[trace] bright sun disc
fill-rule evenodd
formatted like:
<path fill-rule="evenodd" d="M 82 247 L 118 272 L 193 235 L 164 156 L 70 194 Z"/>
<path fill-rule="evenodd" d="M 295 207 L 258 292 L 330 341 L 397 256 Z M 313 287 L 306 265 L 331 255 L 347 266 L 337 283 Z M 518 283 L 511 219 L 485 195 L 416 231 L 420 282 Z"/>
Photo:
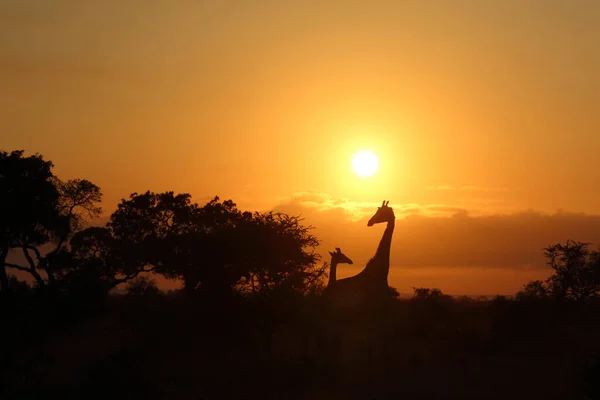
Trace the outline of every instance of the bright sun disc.
<path fill-rule="evenodd" d="M 352 161 L 352 165 L 353 169 L 357 175 L 364 177 L 372 176 L 376 172 L 378 168 L 378 160 L 376 156 L 373 152 L 369 151 L 359 151 L 354 157 Z"/>

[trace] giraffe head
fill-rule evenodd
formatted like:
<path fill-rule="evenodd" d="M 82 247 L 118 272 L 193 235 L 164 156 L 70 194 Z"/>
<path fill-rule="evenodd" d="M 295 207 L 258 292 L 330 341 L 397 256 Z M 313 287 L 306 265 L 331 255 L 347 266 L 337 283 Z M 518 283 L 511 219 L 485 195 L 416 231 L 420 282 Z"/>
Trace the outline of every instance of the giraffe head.
<path fill-rule="evenodd" d="M 342 263 L 353 264 L 353 261 L 348 257 L 342 253 L 340 248 L 336 248 L 334 252 L 329 252 L 332 258 L 331 261 L 332 264 L 338 264 Z"/>
<path fill-rule="evenodd" d="M 395 219 L 395 216 L 392 208 L 388 206 L 389 201 L 383 201 L 382 206 L 378 208 L 376 213 L 372 216 L 367 225 L 370 227 L 375 224 L 391 221 Z"/>

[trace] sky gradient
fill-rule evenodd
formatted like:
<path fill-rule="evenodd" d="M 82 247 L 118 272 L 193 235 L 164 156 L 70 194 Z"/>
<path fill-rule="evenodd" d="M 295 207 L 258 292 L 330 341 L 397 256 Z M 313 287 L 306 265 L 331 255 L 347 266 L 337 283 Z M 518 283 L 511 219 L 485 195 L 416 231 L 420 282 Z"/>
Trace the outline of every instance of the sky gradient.
<path fill-rule="evenodd" d="M 398 218 L 391 260 L 390 284 L 405 292 L 413 286 L 439 287 L 446 292 L 471 294 L 512 293 L 528 280 L 545 276 L 541 248 L 568 238 L 600 243 L 600 65 L 600 2 L 591 0 L 323 1 L 186 1 L 130 0 L 123 2 L 85 1 L 0 0 L 0 147 L 4 150 L 25 149 L 28 154 L 38 152 L 55 163 L 55 173 L 62 178 L 86 177 L 104 189 L 106 213 L 112 212 L 119 200 L 133 192 L 172 190 L 191 193 L 200 204 L 216 195 L 235 200 L 242 209 L 282 211 L 304 215 L 324 244 L 322 251 L 338 246 L 355 261 L 354 269 L 340 266 L 339 277 L 354 273 L 374 254 L 383 227 L 366 228 L 366 220 L 383 199 L 390 200 Z M 358 178 L 351 170 L 351 157 L 360 149 L 371 149 L 379 158 L 380 170 L 371 178 Z"/>

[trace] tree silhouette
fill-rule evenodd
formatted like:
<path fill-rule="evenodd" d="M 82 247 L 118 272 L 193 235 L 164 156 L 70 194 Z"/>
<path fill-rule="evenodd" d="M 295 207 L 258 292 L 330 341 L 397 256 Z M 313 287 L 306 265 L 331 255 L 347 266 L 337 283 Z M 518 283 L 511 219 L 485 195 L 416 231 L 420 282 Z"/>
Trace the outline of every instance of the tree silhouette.
<path fill-rule="evenodd" d="M 192 203 L 190 194 L 180 194 L 176 195 L 172 192 L 158 193 L 148 192 L 141 194 L 133 193 L 128 200 L 122 200 L 107 226 L 112 233 L 120 257 L 130 274 L 136 271 L 156 271 L 170 278 L 181 278 L 187 291 L 195 290 L 200 280 L 197 273 L 198 264 L 205 262 L 208 250 L 207 235 L 239 213 L 232 202 L 219 203 L 217 198 L 213 199 L 204 210 L 200 210 L 199 205 Z"/>
<path fill-rule="evenodd" d="M 589 298 L 600 295 L 600 252 L 596 250 L 589 250 L 589 243 L 568 240 L 565 245 L 556 244 L 544 249 L 545 255 L 548 260 L 547 264 L 553 270 L 553 274 L 545 281 L 533 281 L 526 284 L 522 290 L 516 294 L 519 299 L 552 297 L 561 300 L 571 300 L 577 302 L 582 302 Z"/>
<path fill-rule="evenodd" d="M 168 235 L 167 244 L 173 250 L 167 253 L 171 255 L 170 261 L 159 268 L 159 272 L 170 278 L 178 278 L 183 280 L 185 290 L 189 293 L 200 289 L 204 292 L 213 296 L 230 296 L 233 285 L 240 279 L 243 273 L 240 269 L 240 265 L 232 260 L 237 256 L 236 233 L 240 232 L 240 222 L 250 219 L 251 213 L 241 212 L 233 201 L 229 200 L 221 201 L 217 196 L 201 207 L 194 205 L 193 212 L 189 213 L 187 229 L 181 233 Z"/>
<path fill-rule="evenodd" d="M 17 269 L 28 272 L 39 282 L 44 282 L 33 266 L 23 267 L 5 263 L 9 250 L 13 248 L 22 246 L 24 254 L 30 259 L 29 250 L 48 241 L 48 229 L 56 226 L 57 209 L 59 194 L 53 181 L 54 177 L 51 171 L 53 163 L 43 160 L 42 155 L 23 156 L 24 151 L 19 150 L 9 153 L 0 151 L 0 236 L 0 289 L 7 290 L 9 282 L 5 267 Z"/>
<path fill-rule="evenodd" d="M 126 290 L 127 295 L 134 296 L 157 296 L 161 293 L 159 289 L 155 280 L 145 276 L 138 276 L 127 283 Z"/>
<path fill-rule="evenodd" d="M 230 296 L 234 287 L 245 292 L 266 294 L 278 290 L 302 292 L 318 283 L 324 270 L 316 265 L 319 257 L 314 250 L 319 240 L 309 232 L 311 228 L 303 226 L 300 219 L 285 214 L 241 212 L 232 200 L 221 201 L 217 196 L 201 207 L 191 201 L 191 195 L 183 194 L 147 192 L 141 195 L 135 193 L 121 203 L 108 224 L 117 253 L 130 274 L 140 271 L 153 271 L 169 278 L 182 279 L 187 293 L 199 290 L 212 296 Z"/>
<path fill-rule="evenodd" d="M 58 212 L 64 222 L 61 226 L 62 229 L 56 231 L 55 238 L 55 245 L 53 249 L 40 258 L 38 253 L 38 268 L 45 270 L 49 283 L 53 282 L 57 274 L 61 274 L 63 269 L 69 265 L 70 258 L 68 254 L 69 250 L 66 245 L 67 240 L 76 232 L 82 228 L 84 223 L 92 219 L 99 217 L 102 211 L 99 205 L 102 198 L 102 194 L 99 187 L 87 180 L 83 179 L 74 179 L 63 182 L 56 179 L 55 182 L 60 195 L 59 197 Z"/>
<path fill-rule="evenodd" d="M 543 281 L 539 280 L 535 280 L 526 284 L 521 291 L 518 292 L 516 296 L 518 300 L 537 299 L 543 299 L 549 297 L 549 289 Z"/>
<path fill-rule="evenodd" d="M 68 285 L 72 285 L 80 281 L 95 282 L 107 292 L 118 285 L 136 278 L 141 272 L 150 272 L 154 268 L 149 268 L 141 261 L 128 254 L 130 247 L 114 237 L 110 228 L 102 227 L 91 227 L 76 233 L 70 241 L 72 262 L 70 269 L 66 270 L 62 277 L 63 281 Z"/>
<path fill-rule="evenodd" d="M 440 289 L 436 288 L 430 289 L 432 288 L 419 288 L 413 287 L 414 292 L 413 297 L 415 299 L 432 300 L 445 299 L 450 297 L 444 294 Z"/>
<path fill-rule="evenodd" d="M 0 240 L 0 288 L 5 289 L 8 285 L 6 267 L 29 273 L 35 280 L 38 287 L 53 282 L 68 259 L 68 250 L 65 245 L 70 236 L 80 228 L 86 219 L 97 217 L 101 211 L 99 205 L 102 195 L 99 188 L 88 180 L 78 179 L 61 182 L 52 172 L 53 162 L 43 160 L 42 156 L 37 154 L 27 157 L 23 157 L 24 151 L 19 150 L 9 153 L 0 151 L 0 220 L 2 236 Z M 26 266 L 5 262 L 10 249 L 20 250 L 27 261 Z M 51 243 L 55 246 L 44 254 L 40 250 L 40 246 Z"/>
<path fill-rule="evenodd" d="M 235 233 L 233 242 L 236 247 L 234 253 L 237 257 L 233 260 L 238 266 L 238 270 L 243 272 L 240 284 L 241 289 L 249 292 L 266 294 L 281 290 L 305 294 L 318 286 L 325 272 L 325 267 L 316 263 L 321 259 L 314 251 L 319 243 L 318 239 L 310 233 L 312 227 L 303 226 L 300 218 L 284 214 L 268 212 L 270 213 L 256 213 L 242 221 Z"/>

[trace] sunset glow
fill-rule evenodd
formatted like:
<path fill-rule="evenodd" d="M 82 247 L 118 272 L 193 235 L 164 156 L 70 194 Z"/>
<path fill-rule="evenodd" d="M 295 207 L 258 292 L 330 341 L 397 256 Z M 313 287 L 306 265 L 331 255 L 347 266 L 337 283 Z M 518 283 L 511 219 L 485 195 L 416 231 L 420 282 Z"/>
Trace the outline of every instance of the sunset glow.
<path fill-rule="evenodd" d="M 79 398 L 234 399 L 296 398 L 300 399 L 600 399 L 600 157 L 600 0 L 396 0 L 164 1 L 0 0 L 0 305 L 2 309 L 0 398 Z"/>
<path fill-rule="evenodd" d="M 80 2 L 6 1 L 0 7 L 0 97 L 1 145 L 3 150 L 23 149 L 29 154 L 39 153 L 55 164 L 54 173 L 62 179 L 85 177 L 102 188 L 103 225 L 122 199 L 144 191 L 189 193 L 200 205 L 215 195 L 235 201 L 243 210 L 274 210 L 305 217 L 321 241 L 320 254 L 340 245 L 356 263 L 338 270 L 341 277 L 371 258 L 381 235 L 378 226 L 368 230 L 364 219 L 385 199 L 391 200 L 398 219 L 388 281 L 403 293 L 427 284 L 457 294 L 514 293 L 533 276 L 544 280 L 548 273 L 540 248 L 569 238 L 600 244 L 600 188 L 590 183 L 600 181 L 600 113 L 600 52 L 592 51 L 600 40 L 600 2 L 527 2 L 486 0 L 466 2 L 376 2 L 353 0 L 347 3 L 292 1 L 268 2 Z"/>

